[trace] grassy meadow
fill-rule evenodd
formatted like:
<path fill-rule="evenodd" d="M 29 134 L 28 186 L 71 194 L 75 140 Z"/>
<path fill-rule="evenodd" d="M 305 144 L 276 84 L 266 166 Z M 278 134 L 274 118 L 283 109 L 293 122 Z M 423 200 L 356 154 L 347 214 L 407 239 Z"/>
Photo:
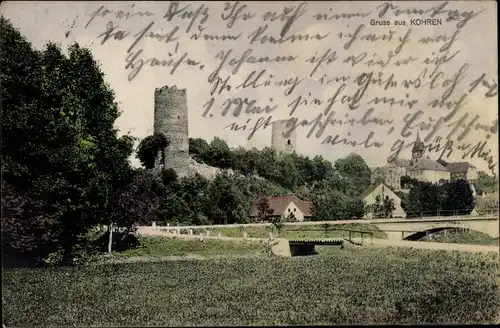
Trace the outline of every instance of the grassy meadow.
<path fill-rule="evenodd" d="M 16 269 L 3 270 L 2 278 L 3 294 L 3 320 L 6 326 L 180 326 L 349 324 L 488 323 L 496 321 L 500 305 L 496 254 L 469 254 L 454 252 L 388 248 L 370 248 L 342 249 L 335 247 L 318 247 L 319 256 L 284 258 L 271 257 L 229 258 L 201 260 L 185 260 L 139 263 L 104 264 L 70 268 Z M 190 252 L 199 247 L 192 243 Z"/>
<path fill-rule="evenodd" d="M 234 241 L 228 241 L 209 239 L 202 239 L 186 240 L 174 238 L 170 238 L 147 236 L 139 236 L 139 247 L 126 250 L 115 255 L 121 257 L 137 257 L 141 256 L 150 257 L 185 256 L 195 255 L 198 256 L 217 256 L 222 255 L 226 256 L 253 255 L 265 253 L 266 247 L 266 242 L 240 240 Z"/>
<path fill-rule="evenodd" d="M 499 238 L 492 237 L 487 234 L 480 232 L 472 230 L 445 230 L 440 232 L 436 235 L 434 239 L 428 240 L 433 242 L 452 243 L 463 244 L 480 245 L 498 245 L 499 241 Z M 425 237 L 421 239 L 423 241 L 427 239 Z"/>

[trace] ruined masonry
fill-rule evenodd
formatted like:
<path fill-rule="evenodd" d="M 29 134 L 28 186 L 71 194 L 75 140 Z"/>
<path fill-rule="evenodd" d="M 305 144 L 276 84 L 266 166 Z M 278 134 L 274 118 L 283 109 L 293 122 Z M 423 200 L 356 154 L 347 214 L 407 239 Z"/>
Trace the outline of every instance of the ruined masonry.
<path fill-rule="evenodd" d="M 175 85 L 171 87 L 165 86 L 155 89 L 154 100 L 154 133 L 162 133 L 169 139 L 170 143 L 165 150 L 165 161 L 161 164 L 161 154 L 158 155 L 155 165 L 156 168 L 163 167 L 175 170 L 179 177 L 184 177 L 190 175 L 199 174 L 207 179 L 212 180 L 222 170 L 202 163 L 198 163 L 190 157 L 189 152 L 188 115 L 187 94 L 186 89 L 178 89 Z M 285 137 L 285 133 L 289 129 L 287 126 L 288 120 L 283 120 L 273 123 L 272 130 L 272 148 L 281 153 L 292 153 L 296 148 L 297 134 L 295 130 L 289 137 Z M 232 169 L 227 170 L 229 174 L 234 174 Z"/>
<path fill-rule="evenodd" d="M 287 153 L 291 153 L 296 151 L 296 147 L 297 135 L 296 129 L 293 130 L 290 136 L 286 137 L 285 135 L 289 128 L 287 125 L 290 120 L 287 119 L 274 122 L 272 126 L 272 148 L 278 152 Z"/>
<path fill-rule="evenodd" d="M 162 133 L 169 139 L 170 143 L 165 152 L 165 162 L 161 164 L 161 154 L 159 154 L 156 160 L 155 167 L 163 167 L 174 169 L 179 177 L 183 177 L 189 175 L 193 175 L 197 173 L 207 179 L 212 180 L 222 170 L 202 163 L 198 163 L 189 156 L 189 148 L 188 115 L 187 94 L 186 89 L 178 89 L 175 85 L 171 87 L 165 86 L 155 89 L 154 116 L 154 133 Z M 228 170 L 231 175 L 233 170 Z"/>
<path fill-rule="evenodd" d="M 189 153 L 188 124 L 188 110 L 186 89 L 178 89 L 175 85 L 171 87 L 166 86 L 155 89 L 154 110 L 154 133 L 162 133 L 169 139 L 170 143 L 165 152 L 165 162 L 160 164 L 166 168 L 170 168 L 175 170 L 179 177 L 188 175 Z"/>

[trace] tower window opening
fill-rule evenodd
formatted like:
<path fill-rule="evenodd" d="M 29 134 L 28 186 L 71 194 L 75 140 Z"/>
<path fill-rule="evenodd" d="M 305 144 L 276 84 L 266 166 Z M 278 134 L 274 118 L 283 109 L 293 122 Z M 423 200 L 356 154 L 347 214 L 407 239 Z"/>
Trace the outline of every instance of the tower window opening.
<path fill-rule="evenodd" d="M 180 116 L 178 116 L 178 119 L 180 119 Z"/>
<path fill-rule="evenodd" d="M 287 145 L 290 146 L 291 145 L 291 141 L 289 138 L 287 141 Z"/>

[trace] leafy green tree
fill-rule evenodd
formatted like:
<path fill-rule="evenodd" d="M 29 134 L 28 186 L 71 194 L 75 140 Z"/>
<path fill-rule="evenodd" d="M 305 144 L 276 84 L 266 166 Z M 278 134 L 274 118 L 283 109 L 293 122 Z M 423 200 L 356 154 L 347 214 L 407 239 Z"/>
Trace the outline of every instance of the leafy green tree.
<path fill-rule="evenodd" d="M 266 197 L 262 197 L 258 200 L 257 205 L 257 206 L 259 221 L 262 222 L 266 222 L 269 216 L 273 213 L 273 209 L 271 208 L 267 198 Z"/>
<path fill-rule="evenodd" d="M 2 180 L 2 226 L 1 224 L 2 237 L 3 265 L 8 266 L 28 266 L 40 264 L 42 259 L 47 254 L 43 251 L 47 249 L 53 252 L 57 250 L 57 239 L 60 232 L 55 227 L 58 219 L 62 214 L 64 209 L 56 204 L 49 204 L 42 199 L 37 199 L 23 191 L 12 186 Z"/>
<path fill-rule="evenodd" d="M 241 190 L 245 196 L 252 200 L 262 195 L 271 196 L 281 196 L 290 194 L 290 190 L 287 189 L 277 184 L 264 179 L 253 176 L 250 177 L 240 178 L 238 182 L 241 186 Z"/>
<path fill-rule="evenodd" d="M 204 212 L 209 219 L 215 224 L 221 224 L 244 223 L 248 222 L 250 207 L 250 201 L 244 194 L 242 190 L 240 180 L 236 179 L 231 175 L 225 172 L 223 172 L 218 174 L 212 182 L 208 186 L 204 195 Z"/>
<path fill-rule="evenodd" d="M 118 137 L 114 124 L 119 115 L 113 92 L 104 81 L 104 76 L 89 50 L 81 48 L 76 44 L 70 47 L 66 57 L 57 45 L 50 43 L 41 51 L 35 51 L 26 40 L 3 16 L 0 23 L 2 53 L 0 57 L 2 102 L 2 170 L 4 180 L 16 190 L 22 190 L 23 198 L 40 200 L 41 208 L 57 208 L 57 215 L 51 216 L 51 223 L 45 226 L 46 234 L 56 235 L 57 243 L 50 247 L 41 246 L 40 257 L 56 250 L 62 253 L 65 261 L 71 260 L 75 246 L 82 242 L 82 238 L 90 227 L 107 221 L 107 215 L 112 209 L 110 200 L 117 191 L 129 182 L 132 177 L 128 158 L 132 152 L 133 138 L 126 136 Z M 25 220 L 30 220 L 26 212 Z M 12 238 L 3 234 L 8 240 Z"/>
<path fill-rule="evenodd" d="M 289 155 L 285 154 L 277 164 L 279 165 L 279 169 L 281 177 L 277 182 L 284 187 L 288 189 L 293 190 L 296 188 L 299 176 L 299 173 L 295 165 L 294 158 Z"/>
<path fill-rule="evenodd" d="M 403 189 L 410 188 L 414 185 L 418 183 L 418 180 L 415 179 L 410 177 L 410 176 L 405 175 L 401 177 L 400 182 L 401 186 Z"/>
<path fill-rule="evenodd" d="M 446 196 L 443 189 L 436 184 L 419 181 L 412 184 L 408 197 L 408 202 L 405 210 L 408 217 L 431 216 L 442 214 L 444 214 L 443 209 L 443 203 Z"/>
<path fill-rule="evenodd" d="M 257 171 L 258 175 L 271 181 L 279 184 L 281 175 L 278 163 L 276 151 L 266 146 L 260 153 L 260 160 L 257 167 Z"/>
<path fill-rule="evenodd" d="M 197 162 L 202 163 L 206 163 L 209 156 L 210 145 L 208 144 L 206 140 L 199 138 L 189 138 L 189 153 Z"/>
<path fill-rule="evenodd" d="M 408 213 L 409 207 L 409 194 L 405 192 L 399 191 L 395 191 L 395 193 L 401 200 L 401 208 L 407 213 Z"/>
<path fill-rule="evenodd" d="M 254 152 L 248 151 L 241 147 L 239 147 L 232 152 L 232 170 L 239 172 L 244 175 L 252 175 L 256 173 L 256 160 Z M 257 155 L 258 157 L 258 152 Z"/>
<path fill-rule="evenodd" d="M 313 158 L 312 163 L 312 173 L 311 180 L 316 181 L 328 180 L 332 178 L 334 173 L 334 169 L 332 164 L 331 162 L 324 159 L 321 155 L 318 155 Z"/>
<path fill-rule="evenodd" d="M 498 192 L 498 187 L 499 183 L 498 178 L 497 176 L 491 176 L 484 172 L 480 171 L 478 173 L 478 177 L 477 181 L 474 182 L 474 185 L 478 194 Z"/>
<path fill-rule="evenodd" d="M 207 160 L 208 160 L 208 164 L 219 168 L 226 169 L 231 167 L 231 161 L 232 157 L 231 151 L 227 143 L 222 139 L 215 137 L 210 144 L 209 154 Z"/>
<path fill-rule="evenodd" d="M 468 214 L 474 209 L 475 205 L 475 197 L 473 196 L 471 188 L 468 182 L 464 180 L 457 180 L 446 183 L 442 187 L 444 194 L 445 192 L 445 197 L 443 200 L 443 207 L 444 211 L 443 215 L 454 215 L 452 214 L 464 215 Z"/>
<path fill-rule="evenodd" d="M 394 199 L 388 198 L 382 199 L 381 195 L 377 195 L 376 198 L 375 203 L 367 206 L 368 210 L 372 214 L 374 218 L 391 218 L 395 209 L 395 203 Z"/>
<path fill-rule="evenodd" d="M 352 196 L 356 196 L 360 194 L 370 186 L 371 182 L 371 170 L 361 156 L 355 154 L 351 154 L 344 158 L 338 159 L 335 163 L 335 169 L 340 175 L 348 180 L 352 181 L 354 185 L 354 190 L 348 191 L 353 193 Z"/>
<path fill-rule="evenodd" d="M 140 161 L 143 166 L 147 169 L 153 169 L 155 165 L 156 160 L 159 159 L 161 164 L 163 164 L 165 160 L 165 149 L 169 144 L 168 138 L 164 135 L 159 133 L 155 133 L 155 134 L 148 136 L 142 140 L 139 144 L 137 152 L 137 157 Z M 160 159 L 158 157 L 160 153 Z"/>
<path fill-rule="evenodd" d="M 312 213 L 315 220 L 337 220 L 357 218 L 361 218 L 364 213 L 364 204 L 362 200 L 355 198 L 348 197 L 338 190 L 324 189 L 326 190 L 317 191 L 312 202 Z"/>
<path fill-rule="evenodd" d="M 211 223 L 205 217 L 203 210 L 203 199 L 209 182 L 200 175 L 196 174 L 197 175 L 185 177 L 178 181 L 164 185 L 165 189 L 163 200 L 160 206 L 161 216 L 161 221 L 165 223 L 199 224 L 206 223 Z"/>

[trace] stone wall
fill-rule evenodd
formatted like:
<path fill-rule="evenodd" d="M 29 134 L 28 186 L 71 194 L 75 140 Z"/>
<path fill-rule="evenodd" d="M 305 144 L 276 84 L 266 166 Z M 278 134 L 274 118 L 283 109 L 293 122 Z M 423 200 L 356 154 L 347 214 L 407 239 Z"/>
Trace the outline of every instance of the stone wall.
<path fill-rule="evenodd" d="M 162 133 L 169 139 L 170 143 L 165 152 L 165 160 L 164 167 L 174 169 L 179 177 L 188 175 L 189 155 L 188 122 L 188 110 L 186 89 L 178 89 L 175 85 L 171 87 L 166 86 L 155 89 L 154 102 L 154 133 Z"/>
<path fill-rule="evenodd" d="M 296 151 L 297 133 L 295 129 L 290 136 L 286 137 L 285 134 L 289 129 L 287 126 L 288 120 L 280 120 L 282 121 L 277 121 L 273 123 L 272 128 L 272 137 L 271 148 L 278 152 L 289 153 Z"/>

